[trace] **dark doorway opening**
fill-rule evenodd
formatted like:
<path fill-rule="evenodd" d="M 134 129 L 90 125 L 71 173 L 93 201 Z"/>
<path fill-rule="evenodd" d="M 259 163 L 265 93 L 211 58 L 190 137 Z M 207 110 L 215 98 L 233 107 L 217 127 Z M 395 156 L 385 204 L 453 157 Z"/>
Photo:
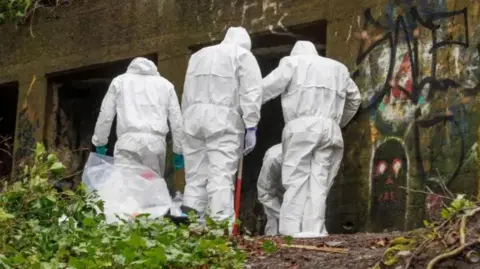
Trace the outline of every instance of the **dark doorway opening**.
<path fill-rule="evenodd" d="M 7 177 L 11 174 L 13 165 L 13 149 L 15 134 L 17 110 L 18 96 L 18 83 L 14 82 L 15 83 L 7 83 L 0 86 L 0 100 L 2 100 L 0 107 L 0 179 Z"/>
<path fill-rule="evenodd" d="M 95 150 L 91 140 L 97 119 L 103 99 L 113 78 L 126 72 L 128 66 L 133 59 L 126 59 L 118 61 L 61 72 L 47 75 L 48 83 L 47 109 L 46 113 L 47 121 L 45 128 L 46 143 L 48 147 L 56 149 L 69 170 L 69 174 L 76 175 L 66 180 L 75 185 L 81 181 L 81 173 L 76 173 L 83 169 L 90 152 Z M 116 132 L 116 118 L 112 125 L 107 147 L 109 156 L 113 156 L 114 145 L 117 139 Z M 144 57 L 156 62 L 156 55 L 148 55 Z"/>
<path fill-rule="evenodd" d="M 257 193 L 257 181 L 265 153 L 269 148 L 281 142 L 281 138 L 284 125 L 280 96 L 262 105 L 261 115 L 261 119 L 258 126 L 257 143 L 254 151 L 244 159 L 244 164 L 242 194 L 241 214 L 240 218 L 243 226 L 253 234 L 263 234 L 266 221 L 262 205 L 258 202 Z M 263 78 L 276 68 L 283 57 L 288 56 L 296 41 L 301 40 L 308 40 L 314 43 L 320 55 L 326 56 L 326 40 L 327 22 L 322 20 L 311 23 L 292 26 L 288 28 L 289 34 L 275 34 L 268 32 L 263 32 L 252 34 L 252 52 L 255 56 L 260 67 Z M 193 53 L 204 47 L 221 42 L 220 41 L 212 43 L 197 45 L 190 48 Z"/>

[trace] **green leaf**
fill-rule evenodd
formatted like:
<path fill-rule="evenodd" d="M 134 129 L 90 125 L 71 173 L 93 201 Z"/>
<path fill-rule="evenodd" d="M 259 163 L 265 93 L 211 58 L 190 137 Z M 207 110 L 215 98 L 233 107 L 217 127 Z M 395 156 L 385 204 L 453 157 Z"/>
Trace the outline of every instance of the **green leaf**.
<path fill-rule="evenodd" d="M 262 244 L 262 249 L 267 253 L 273 253 L 277 251 L 277 247 L 275 243 L 273 241 L 269 240 L 265 240 Z"/>
<path fill-rule="evenodd" d="M 155 262 L 159 265 L 163 265 L 167 264 L 167 257 L 166 257 L 164 248 L 160 247 L 157 247 L 146 253 L 147 257 L 149 257 L 154 258 Z"/>
<path fill-rule="evenodd" d="M 72 191 L 70 190 L 66 190 L 62 192 L 62 195 L 71 196 L 69 197 L 74 197 L 75 195 L 76 194 Z"/>
<path fill-rule="evenodd" d="M 2 254 L 0 254 L 0 265 L 3 267 L 0 267 L 1 268 L 7 269 L 11 269 L 11 268 L 6 262 L 7 258 Z"/>
<path fill-rule="evenodd" d="M 13 192 L 21 192 L 26 190 L 23 187 L 22 182 L 15 182 L 12 187 L 11 190 Z"/>
<path fill-rule="evenodd" d="M 56 162 L 57 160 L 57 156 L 54 154 L 49 154 L 47 158 L 47 162 L 52 164 Z"/>
<path fill-rule="evenodd" d="M 55 196 L 53 195 L 47 195 L 46 197 L 49 201 L 54 202 L 58 201 L 57 200 Z"/>
<path fill-rule="evenodd" d="M 96 222 L 93 218 L 85 218 L 83 221 L 83 225 L 87 227 L 95 226 L 93 225 L 97 223 Z"/>
<path fill-rule="evenodd" d="M 291 245 L 291 244 L 293 241 L 293 237 L 291 236 L 286 236 L 285 235 L 284 240 L 287 245 Z"/>
<path fill-rule="evenodd" d="M 41 175 L 37 175 L 32 179 L 30 179 L 30 186 L 32 187 L 39 186 L 48 181 L 48 179 L 47 178 L 43 178 L 39 176 Z"/>
<path fill-rule="evenodd" d="M 3 221 L 14 218 L 15 216 L 6 212 L 3 208 L 0 207 L 0 221 Z"/>
<path fill-rule="evenodd" d="M 128 244 L 132 247 L 137 248 L 142 247 L 146 247 L 146 240 L 143 238 L 135 234 L 131 236 L 128 242 Z"/>
<path fill-rule="evenodd" d="M 41 143 L 37 143 L 36 145 L 35 152 L 35 156 L 38 157 L 43 155 L 44 153 L 45 155 L 45 148 L 43 144 Z"/>
<path fill-rule="evenodd" d="M 55 268 L 52 264 L 44 262 L 41 263 L 41 268 L 44 269 L 53 269 Z"/>
<path fill-rule="evenodd" d="M 50 171 L 54 172 L 59 173 L 64 171 L 66 167 L 62 164 L 64 163 L 59 162 L 55 162 L 55 164 L 54 162 L 50 168 Z"/>
<path fill-rule="evenodd" d="M 449 219 L 451 214 L 450 213 L 448 209 L 444 208 L 441 210 L 441 217 L 444 219 Z"/>

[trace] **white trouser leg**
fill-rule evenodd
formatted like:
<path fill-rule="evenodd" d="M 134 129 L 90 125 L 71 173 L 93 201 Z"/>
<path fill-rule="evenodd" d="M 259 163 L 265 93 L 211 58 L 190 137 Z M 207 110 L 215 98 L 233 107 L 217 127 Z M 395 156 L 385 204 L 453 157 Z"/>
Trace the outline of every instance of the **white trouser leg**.
<path fill-rule="evenodd" d="M 207 205 L 207 184 L 209 172 L 208 165 L 208 157 L 206 153 L 206 143 L 202 140 L 185 133 L 183 146 L 185 167 L 185 176 L 186 184 L 184 192 L 184 196 L 183 205 L 195 209 L 199 214 L 204 215 Z"/>
<path fill-rule="evenodd" d="M 333 180 L 337 173 L 343 156 L 343 149 L 337 147 L 332 146 L 328 147 L 318 147 L 313 154 L 311 176 L 309 180 L 310 188 L 310 194 L 305 208 L 302 225 L 302 232 L 313 235 L 324 236 L 328 235 L 325 225 L 326 203 L 328 193 L 333 183 Z"/>
<path fill-rule="evenodd" d="M 239 157 L 241 152 L 242 139 L 243 135 L 232 131 L 227 130 L 211 137 L 207 141 L 207 154 L 209 162 L 209 176 L 207 184 L 208 200 L 208 213 L 212 219 L 217 221 L 230 220 L 233 225 L 234 217 L 234 179 L 238 169 Z"/>
<path fill-rule="evenodd" d="M 343 153 L 343 141 L 340 127 L 330 119 L 321 119 L 313 117 L 306 117 L 291 121 L 286 125 L 282 142 L 284 155 L 282 170 L 282 181 L 286 190 L 280 214 L 280 234 L 303 237 L 308 235 L 314 237 L 326 234 L 325 222 L 326 199 L 334 177 L 338 171 Z"/>
<path fill-rule="evenodd" d="M 292 235 L 301 232 L 301 224 L 304 213 L 304 208 L 309 195 L 309 185 L 308 181 L 310 176 L 312 152 L 316 144 L 317 138 L 315 134 L 306 132 L 294 132 L 296 133 L 286 134 L 283 145 L 284 158 L 282 168 L 282 182 L 286 190 L 280 212 L 280 217 L 279 230 L 282 235 Z"/>

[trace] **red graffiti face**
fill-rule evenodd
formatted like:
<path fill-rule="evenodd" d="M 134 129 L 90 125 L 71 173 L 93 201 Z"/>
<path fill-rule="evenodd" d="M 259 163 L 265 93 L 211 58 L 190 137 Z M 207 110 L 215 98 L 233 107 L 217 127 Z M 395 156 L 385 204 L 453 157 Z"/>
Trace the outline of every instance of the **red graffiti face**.
<path fill-rule="evenodd" d="M 401 168 L 402 168 L 402 163 L 400 159 L 396 158 L 395 158 L 392 163 L 392 167 L 394 175 L 395 175 L 395 178 L 397 178 Z"/>
<path fill-rule="evenodd" d="M 379 178 L 384 178 L 385 180 L 385 184 L 388 185 L 394 184 L 394 181 L 398 176 L 402 168 L 402 162 L 400 159 L 396 158 L 390 163 L 387 163 L 389 162 L 383 160 L 378 162 L 376 165 L 376 177 Z"/>
<path fill-rule="evenodd" d="M 376 170 L 376 174 L 379 175 L 383 175 L 387 169 L 388 168 L 388 164 L 384 161 L 381 161 L 377 163 Z"/>
<path fill-rule="evenodd" d="M 397 158 L 394 158 L 389 160 L 381 160 L 377 162 L 375 170 L 375 176 L 376 184 L 380 184 L 384 190 L 378 197 L 378 201 L 382 202 L 389 201 L 393 201 L 393 202 L 397 201 L 397 196 L 396 191 L 392 191 L 398 186 L 395 186 L 398 178 L 402 169 L 403 164 L 401 159 Z"/>

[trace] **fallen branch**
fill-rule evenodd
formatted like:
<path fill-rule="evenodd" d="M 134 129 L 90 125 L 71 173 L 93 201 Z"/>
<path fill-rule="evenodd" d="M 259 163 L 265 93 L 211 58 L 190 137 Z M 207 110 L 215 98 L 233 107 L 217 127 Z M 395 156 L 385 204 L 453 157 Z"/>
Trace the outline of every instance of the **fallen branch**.
<path fill-rule="evenodd" d="M 470 211 L 464 214 L 461 219 L 461 224 L 459 229 L 460 239 L 461 245 L 465 245 L 466 231 L 466 224 L 468 217 L 470 217 L 480 212 L 480 208 L 476 208 L 476 209 Z"/>
<path fill-rule="evenodd" d="M 480 212 L 480 208 L 476 208 L 476 209 L 470 211 L 464 214 L 461 219 L 460 224 L 459 230 L 460 238 L 460 246 L 454 249 L 453 250 L 440 255 L 431 260 L 428 264 L 427 269 L 433 269 L 436 264 L 441 261 L 458 255 L 464 251 L 467 248 L 474 245 L 479 244 L 480 244 L 480 239 L 477 240 L 473 242 L 466 244 L 466 227 L 467 219 L 472 216 L 473 216 L 479 212 Z"/>
<path fill-rule="evenodd" d="M 427 269 L 434 269 L 434 267 L 437 263 L 441 261 L 458 255 L 464 251 L 467 248 L 476 244 L 480 244 L 480 240 L 478 240 L 467 244 L 461 245 L 453 250 L 440 255 L 431 260 L 428 264 L 426 268 Z"/>
<path fill-rule="evenodd" d="M 320 247 L 304 245 L 291 245 L 283 244 L 281 245 L 282 247 L 291 248 L 302 249 L 319 251 L 323 252 L 338 253 L 342 254 L 346 254 L 348 253 L 348 249 L 346 248 L 338 248 Z"/>
<path fill-rule="evenodd" d="M 454 200 L 454 198 L 452 198 L 442 195 L 437 194 L 432 191 L 424 191 L 412 189 L 403 186 L 399 186 L 399 188 L 415 193 L 418 193 L 430 195 L 432 194 L 444 199 L 450 200 Z"/>

